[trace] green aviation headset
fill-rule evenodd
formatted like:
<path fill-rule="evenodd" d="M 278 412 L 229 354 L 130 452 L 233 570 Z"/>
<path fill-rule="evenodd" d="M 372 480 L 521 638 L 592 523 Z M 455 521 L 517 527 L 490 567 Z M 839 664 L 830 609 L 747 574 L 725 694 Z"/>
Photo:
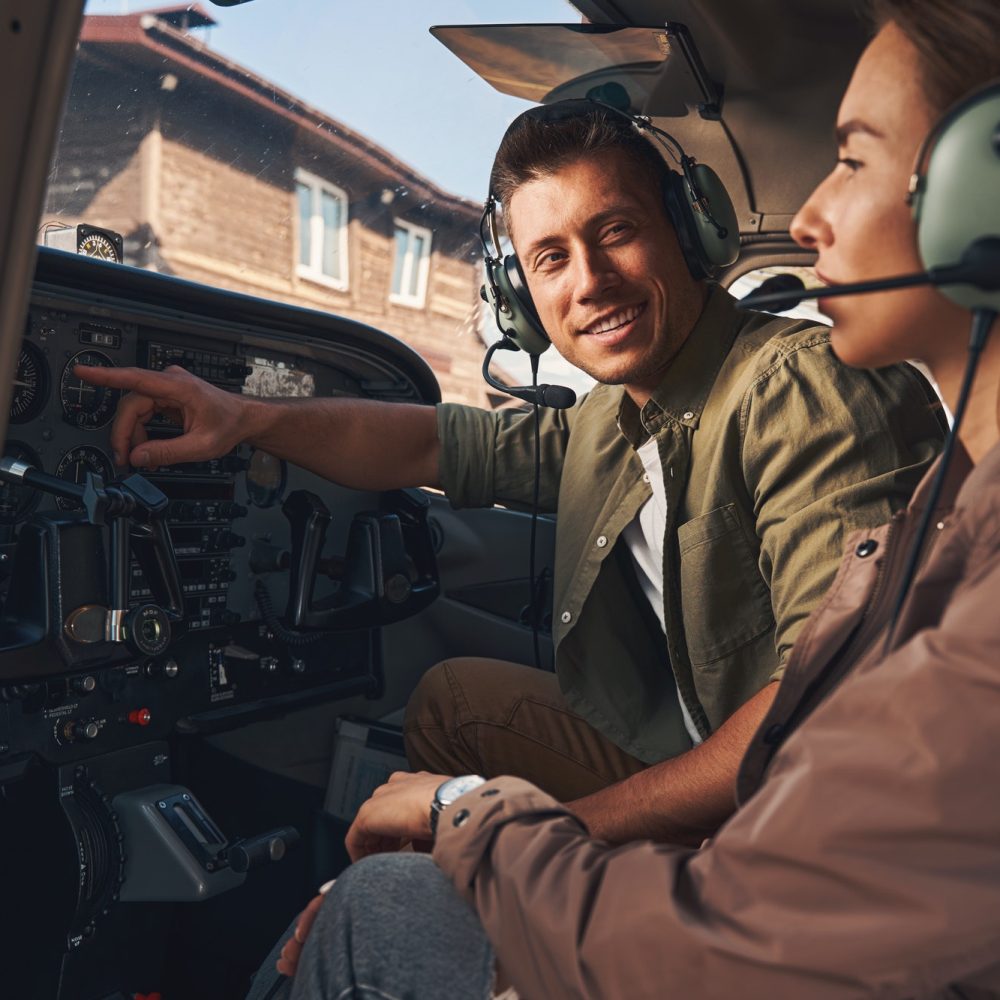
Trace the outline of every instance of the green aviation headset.
<path fill-rule="evenodd" d="M 504 138 L 528 120 L 551 123 L 598 114 L 612 114 L 622 116 L 638 131 L 647 133 L 664 148 L 681 170 L 668 170 L 664 192 L 665 206 L 676 231 L 682 252 L 691 274 L 697 279 L 714 277 L 720 269 L 734 262 L 739 252 L 739 233 L 735 210 L 720 178 L 709 166 L 696 162 L 673 136 L 653 125 L 645 118 L 630 114 L 610 104 L 591 99 L 574 99 L 529 109 L 511 123 Z M 534 357 L 544 352 L 550 343 L 540 321 L 516 255 L 503 255 L 498 235 L 496 205 L 491 173 L 491 185 L 480 226 L 480 237 L 483 245 L 486 281 L 480 293 L 491 308 L 506 349 L 520 348 Z"/>

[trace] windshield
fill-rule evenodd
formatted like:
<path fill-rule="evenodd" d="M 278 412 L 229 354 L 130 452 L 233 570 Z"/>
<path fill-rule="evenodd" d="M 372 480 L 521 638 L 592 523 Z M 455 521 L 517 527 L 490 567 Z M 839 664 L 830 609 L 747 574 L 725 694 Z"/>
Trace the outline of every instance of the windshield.
<path fill-rule="evenodd" d="M 127 0 L 88 0 L 71 90 L 52 168 L 37 242 L 246 293 L 343 315 L 389 332 L 412 346 L 433 367 L 445 399 L 494 406 L 506 401 L 488 390 L 479 373 L 485 345 L 497 337 L 480 300 L 481 254 L 477 231 L 493 153 L 507 125 L 529 102 L 497 93 L 431 35 L 431 26 L 493 22 L 579 23 L 579 14 L 564 0 L 516 0 L 504 6 L 501 19 L 491 5 L 453 0 L 408 4 L 387 0 L 350 4 L 325 0 L 259 0 L 228 8 L 208 3 L 158 6 Z M 541 379 L 586 388 L 589 380 L 549 351 L 543 358 Z M 503 371 L 521 383 L 529 378 L 525 356 L 504 355 Z"/>

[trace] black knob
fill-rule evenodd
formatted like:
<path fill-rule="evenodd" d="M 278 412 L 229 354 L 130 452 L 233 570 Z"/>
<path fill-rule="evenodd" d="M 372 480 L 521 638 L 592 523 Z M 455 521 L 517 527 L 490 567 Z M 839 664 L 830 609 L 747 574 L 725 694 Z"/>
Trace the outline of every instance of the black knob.
<path fill-rule="evenodd" d="M 79 677 L 73 678 L 71 682 L 71 686 L 74 691 L 80 694 L 90 694 L 96 689 L 96 680 L 94 676 L 90 675 L 85 675 Z"/>
<path fill-rule="evenodd" d="M 242 873 L 271 862 L 281 861 L 288 849 L 294 846 L 300 839 L 298 831 L 293 827 L 285 827 L 239 841 L 228 848 L 227 856 L 231 867 L 234 871 Z"/>
<path fill-rule="evenodd" d="M 100 732 L 100 727 L 94 720 L 68 720 L 63 727 L 63 735 L 66 740 L 70 742 L 83 741 L 90 741 L 96 739 Z"/>

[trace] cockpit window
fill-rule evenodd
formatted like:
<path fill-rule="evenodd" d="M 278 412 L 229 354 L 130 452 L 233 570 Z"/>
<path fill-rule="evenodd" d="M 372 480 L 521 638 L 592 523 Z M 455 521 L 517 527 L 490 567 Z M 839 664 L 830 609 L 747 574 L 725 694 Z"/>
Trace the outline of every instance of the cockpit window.
<path fill-rule="evenodd" d="M 202 3 L 152 5 L 131 0 L 88 0 L 71 88 L 38 232 L 38 243 L 358 320 L 402 338 L 430 364 L 447 399 L 494 406 L 479 373 L 485 342 L 495 339 L 479 297 L 481 248 L 476 235 L 492 157 L 505 126 L 529 103 L 497 93 L 428 33 L 432 25 L 496 21 L 496 9 L 466 0 L 437 0 L 414 5 L 384 0 L 348 5 L 321 0 L 258 0 L 231 8 Z M 503 10 L 504 21 L 578 22 L 580 15 L 563 0 L 516 0 Z M 559 382 L 567 366 L 546 355 L 542 376 Z M 503 361 L 513 380 L 523 380 L 518 358 Z"/>

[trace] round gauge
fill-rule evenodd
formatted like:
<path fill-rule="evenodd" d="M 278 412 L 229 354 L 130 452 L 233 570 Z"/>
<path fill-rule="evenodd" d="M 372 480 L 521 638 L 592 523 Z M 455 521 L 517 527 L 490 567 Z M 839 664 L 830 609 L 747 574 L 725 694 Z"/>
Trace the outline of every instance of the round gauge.
<path fill-rule="evenodd" d="M 106 483 L 114 477 L 114 466 L 112 460 L 99 448 L 87 445 L 82 445 L 69 450 L 60 459 L 55 471 L 58 477 L 80 485 L 84 484 L 87 471 L 97 475 Z M 63 510 L 77 510 L 82 509 L 80 504 L 67 498 L 56 497 L 56 505 Z"/>
<path fill-rule="evenodd" d="M 101 233 L 91 232 L 78 242 L 78 253 L 100 259 L 121 263 L 118 251 L 111 239 Z"/>
<path fill-rule="evenodd" d="M 70 359 L 63 372 L 60 382 L 60 397 L 65 419 L 70 423 L 82 429 L 96 429 L 104 426 L 112 419 L 121 391 L 86 382 L 75 375 L 73 369 L 77 364 L 101 367 L 115 367 L 114 362 L 104 354 L 97 351 L 88 350 L 79 352 Z"/>
<path fill-rule="evenodd" d="M 25 423 L 37 417 L 47 401 L 49 386 L 48 364 L 41 350 L 31 343 L 25 342 L 22 346 L 13 383 L 14 388 L 10 408 L 9 419 L 11 423 Z"/>
<path fill-rule="evenodd" d="M 263 508 L 272 507 L 280 501 L 285 490 L 287 479 L 287 467 L 285 462 L 263 451 L 256 450 L 251 456 L 246 474 L 246 482 L 249 500 L 253 505 Z"/>
<path fill-rule="evenodd" d="M 0 524 L 13 525 L 24 519 L 37 505 L 40 499 L 39 492 L 23 483 L 12 483 L 2 482 L 0 486 Z M 24 462 L 38 469 L 42 468 L 38 455 L 28 446 L 20 442 L 10 440 L 6 443 L 3 455 Z"/>

